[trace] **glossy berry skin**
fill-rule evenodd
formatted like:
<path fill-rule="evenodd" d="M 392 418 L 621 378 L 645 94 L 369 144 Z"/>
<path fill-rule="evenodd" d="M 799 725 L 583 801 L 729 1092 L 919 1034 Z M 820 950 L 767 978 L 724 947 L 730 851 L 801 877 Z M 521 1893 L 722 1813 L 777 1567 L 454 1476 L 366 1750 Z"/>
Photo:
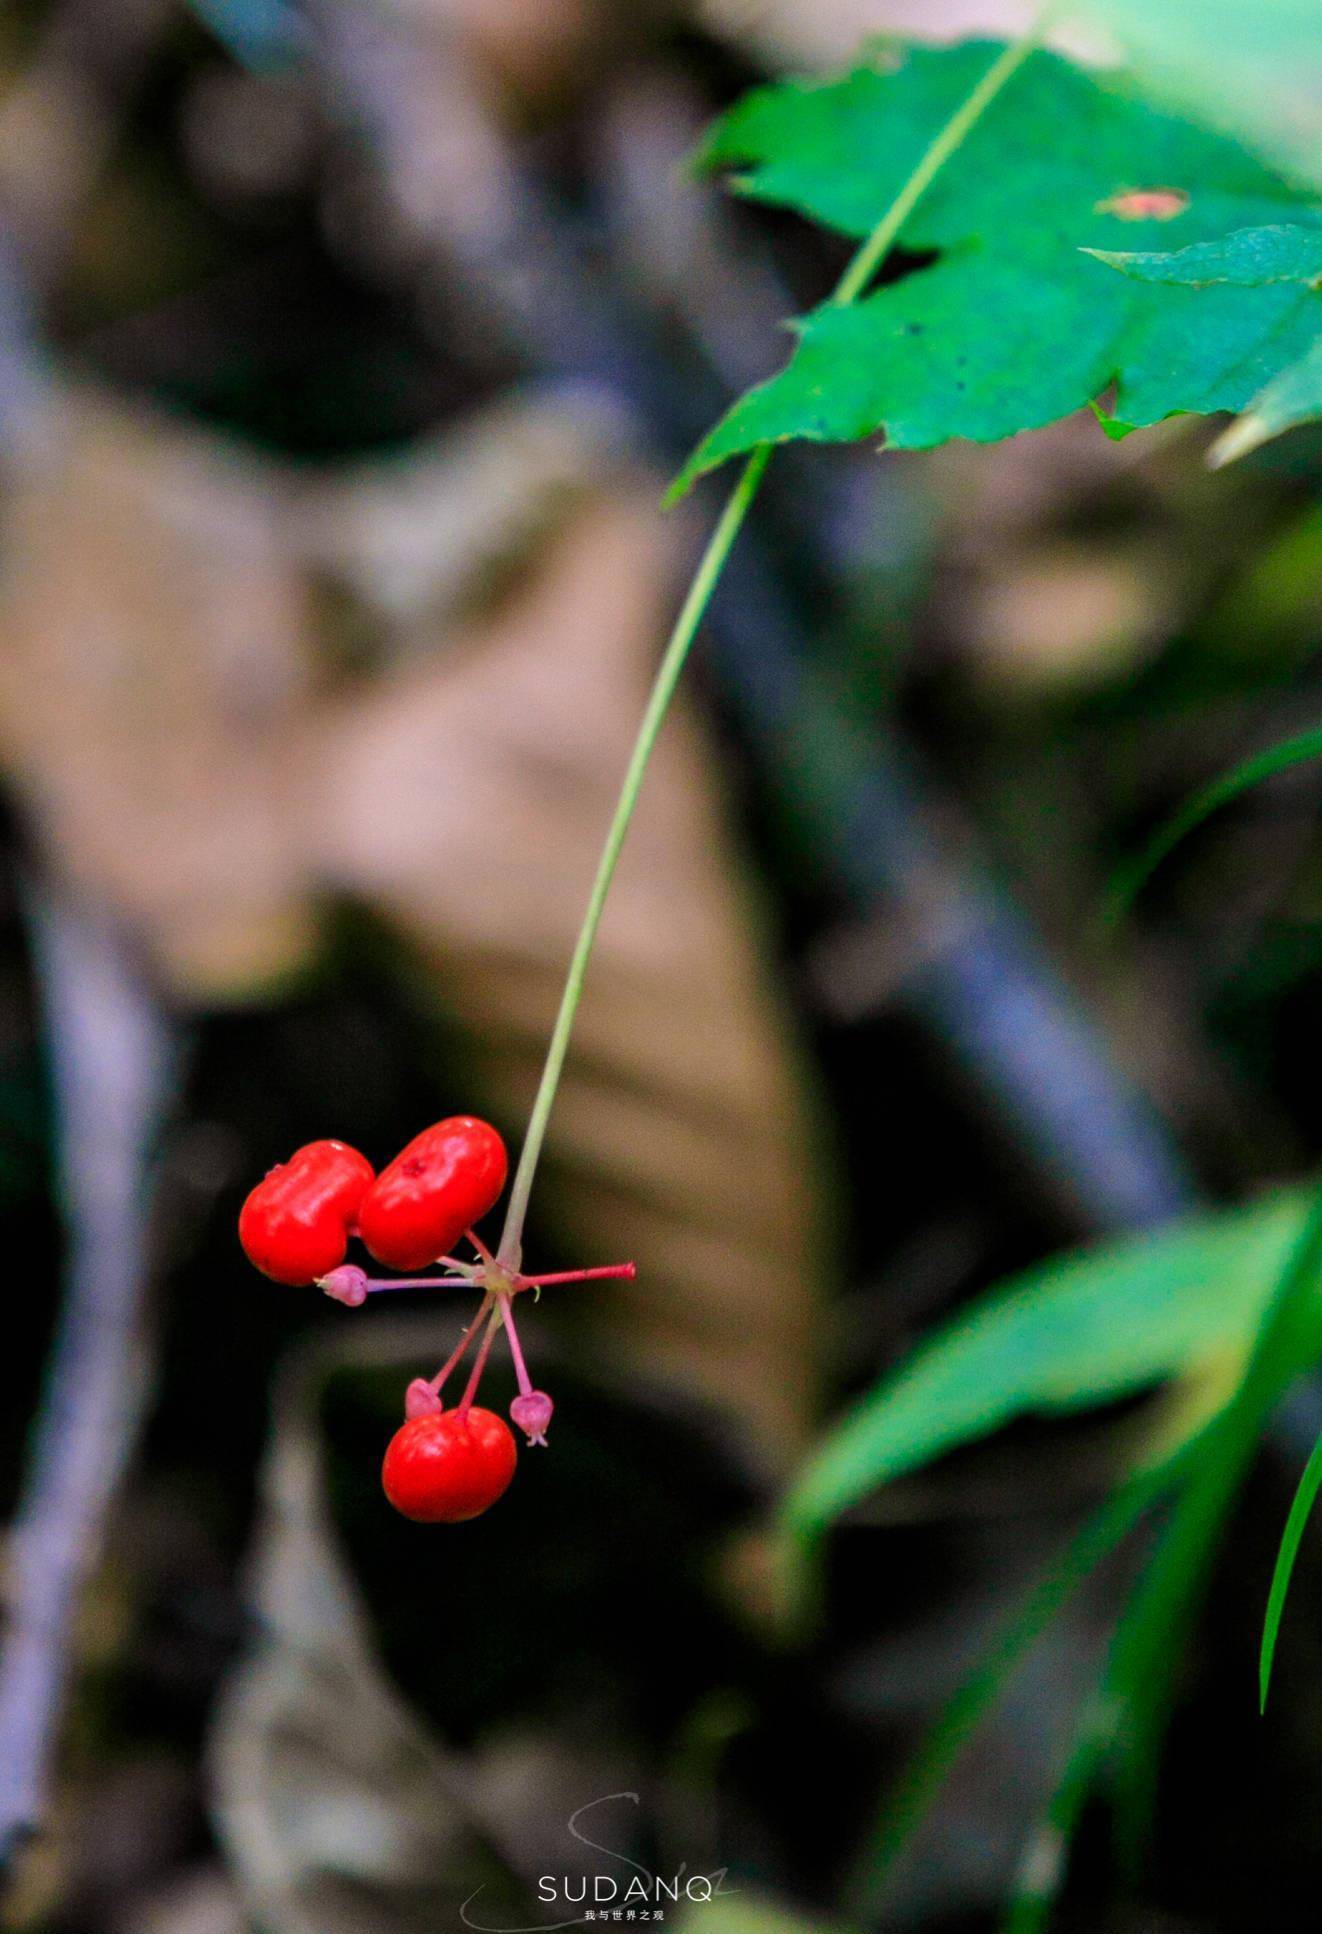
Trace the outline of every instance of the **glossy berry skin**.
<path fill-rule="evenodd" d="M 382 1481 L 388 1501 L 404 1516 L 418 1523 L 460 1523 L 480 1515 L 501 1497 L 514 1476 L 518 1455 L 512 1434 L 502 1419 L 485 1409 L 474 1406 L 462 1418 L 458 1410 L 421 1414 L 405 1422 L 392 1438 L 383 1462 Z"/>
<path fill-rule="evenodd" d="M 458 1116 L 437 1123 L 418 1134 L 380 1174 L 362 1200 L 359 1216 L 360 1234 L 374 1257 L 393 1268 L 410 1271 L 429 1265 L 451 1251 L 465 1232 L 491 1209 L 504 1187 L 508 1163 L 504 1143 L 495 1129 L 474 1117 Z"/>
<path fill-rule="evenodd" d="M 322 1140 L 302 1146 L 287 1162 L 272 1169 L 247 1197 L 239 1217 L 239 1240 L 249 1260 L 270 1279 L 291 1286 L 306 1286 L 337 1267 L 344 1260 L 350 1231 L 356 1227 L 363 1197 L 375 1178 L 371 1164 L 356 1150 L 336 1140 Z"/>

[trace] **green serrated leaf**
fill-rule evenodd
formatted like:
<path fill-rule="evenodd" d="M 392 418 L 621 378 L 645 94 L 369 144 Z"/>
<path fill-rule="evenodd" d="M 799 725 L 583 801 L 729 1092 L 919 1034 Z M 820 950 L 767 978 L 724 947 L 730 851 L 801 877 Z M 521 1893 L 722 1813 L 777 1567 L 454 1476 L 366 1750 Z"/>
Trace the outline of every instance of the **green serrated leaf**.
<path fill-rule="evenodd" d="M 1280 434 L 1322 415 L 1322 335 L 1318 336 L 1298 361 L 1283 369 L 1255 398 L 1250 409 L 1237 419 L 1211 449 L 1210 460 L 1216 467 L 1231 462 Z"/>
<path fill-rule="evenodd" d="M 1262 289 L 1286 283 L 1316 291 L 1322 280 L 1322 229 L 1298 224 L 1277 224 L 1264 227 L 1238 230 L 1222 238 L 1168 253 L 1089 250 L 1096 258 L 1132 278 L 1152 284 L 1206 289 L 1222 286 Z M 1289 429 L 1322 415 L 1322 337 L 1319 333 L 1296 361 L 1287 361 L 1212 449 L 1211 462 L 1219 467 Z"/>
<path fill-rule="evenodd" d="M 911 212 L 898 237 L 901 249 L 933 259 L 850 307 L 829 301 L 797 323 L 798 345 L 784 372 L 739 400 L 691 458 L 680 484 L 763 442 L 851 440 L 881 434 L 890 448 L 926 448 L 954 437 L 988 442 L 1069 414 L 1116 385 L 1114 416 L 1127 425 L 1147 425 L 1177 411 L 1241 410 L 1322 335 L 1322 295 L 1305 285 L 1154 287 L 1116 272 L 1087 252 L 1129 253 L 1140 236 L 1182 246 L 1220 240 L 1231 230 L 1322 223 L 1312 198 L 1231 141 L 1174 117 L 1053 54 L 1037 51 L 1025 62 Z M 792 82 L 752 93 L 716 127 L 703 150 L 706 165 L 738 167 L 741 194 L 791 208 L 848 236 L 865 236 L 996 51 L 984 42 L 949 48 L 912 48 L 887 68 L 865 67 L 826 83 Z"/>
<path fill-rule="evenodd" d="M 973 1304 L 856 1404 L 811 1457 L 783 1506 L 787 1526 L 798 1539 L 812 1540 L 846 1510 L 880 1486 L 1025 1414 L 1070 1410 L 1113 1401 L 1247 1346 L 1258 1318 L 1298 1238 L 1305 1214 L 1301 1197 L 1290 1191 L 1245 1209 L 1205 1217 L 1054 1261 L 1017 1277 Z"/>
<path fill-rule="evenodd" d="M 1134 279 L 1151 283 L 1205 287 L 1226 284 L 1242 287 L 1261 287 L 1280 282 L 1305 284 L 1314 288 L 1322 279 L 1322 228 L 1296 224 L 1274 224 L 1263 227 L 1240 229 L 1216 240 L 1196 243 L 1172 252 L 1133 252 L 1092 249 L 1085 251 Z"/>

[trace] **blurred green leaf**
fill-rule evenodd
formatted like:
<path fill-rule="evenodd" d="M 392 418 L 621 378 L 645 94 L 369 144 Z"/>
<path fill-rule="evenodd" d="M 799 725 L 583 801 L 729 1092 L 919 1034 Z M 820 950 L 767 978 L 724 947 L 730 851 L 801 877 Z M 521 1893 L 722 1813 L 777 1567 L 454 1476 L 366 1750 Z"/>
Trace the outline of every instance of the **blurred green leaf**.
<path fill-rule="evenodd" d="M 1251 405 L 1220 437 L 1210 453 L 1211 462 L 1218 466 L 1231 462 L 1288 430 L 1322 415 L 1322 338 L 1320 334 L 1297 361 L 1290 363 L 1262 389 Z"/>
<path fill-rule="evenodd" d="M 1022 1274 L 974 1303 L 858 1402 L 812 1455 L 783 1505 L 786 1525 L 801 1540 L 818 1536 L 836 1517 L 880 1486 L 1025 1414 L 1069 1410 L 1110 1402 L 1246 1347 L 1304 1222 L 1304 1200 L 1291 1190 L 1235 1212 L 1213 1215 L 1060 1259 Z"/>
<path fill-rule="evenodd" d="M 1139 237 L 1157 234 L 1177 245 L 1213 241 L 1236 229 L 1322 221 L 1311 198 L 1231 141 L 1172 116 L 1049 52 L 1030 56 L 936 178 L 900 230 L 900 248 L 934 258 L 851 307 L 830 300 L 794 326 L 800 341 L 784 372 L 740 399 L 689 460 L 681 484 L 764 441 L 854 439 L 881 433 L 890 448 L 926 448 L 957 436 L 987 442 L 1054 420 L 1097 398 L 1114 380 L 1119 423 L 1148 425 L 1176 411 L 1242 410 L 1281 369 L 1299 361 L 1322 328 L 1322 297 L 1307 286 L 1157 288 L 1111 273 L 1086 250 L 1124 251 Z M 791 208 L 848 236 L 865 236 L 996 53 L 994 45 L 970 43 L 945 49 L 884 50 L 875 64 L 822 84 L 795 81 L 755 91 L 718 123 L 700 156 L 703 166 L 737 168 L 735 187 L 750 198 Z"/>
<path fill-rule="evenodd" d="M 1120 872 L 1113 886 L 1109 910 L 1113 917 L 1122 914 L 1168 854 L 1209 816 L 1255 786 L 1288 769 L 1322 757 L 1322 729 L 1314 729 L 1281 742 L 1248 759 L 1194 793 L 1159 829 L 1136 860 Z"/>
<path fill-rule="evenodd" d="M 1080 10 L 1109 25 L 1147 80 L 1191 113 L 1233 132 L 1312 180 L 1322 179 L 1322 11 L 1313 0 L 1080 0 Z"/>
<path fill-rule="evenodd" d="M 679 1921 L 680 1934 L 841 1934 L 841 1923 L 820 1918 L 809 1918 L 786 1903 L 764 1895 L 731 1889 L 729 1896 L 719 1895 L 683 1909 Z"/>
<path fill-rule="evenodd" d="M 1218 1258 L 1203 1250 L 1204 1273 L 1194 1287 L 1226 1289 L 1236 1276 L 1256 1290 L 1249 1316 L 1253 1344 L 1230 1394 L 1212 1420 L 1130 1478 L 1078 1532 L 931 1728 L 904 1780 L 888 1802 L 857 1866 L 850 1897 L 861 1917 L 876 1918 L 892 1862 L 930 1808 L 956 1755 L 1027 1649 L 1086 1575 L 1115 1549 L 1169 1490 L 1177 1500 L 1118 1622 L 1098 1691 L 1087 1703 L 1073 1748 L 1033 1836 L 1010 1906 L 1005 1934 L 1033 1934 L 1044 1925 L 1066 1869 L 1069 1843 L 1102 1762 L 1116 1756 L 1118 1796 L 1127 1810 L 1131 1852 L 1145 1813 L 1178 1674 L 1173 1668 L 1214 1558 L 1218 1534 L 1242 1481 L 1264 1422 L 1298 1365 L 1317 1350 L 1322 1198 L 1297 1194 L 1220 1220 L 1220 1234 L 1231 1246 Z M 1172 1240 L 1192 1265 L 1197 1232 L 1187 1228 Z M 1264 1217 L 1277 1219 L 1268 1245 Z M 1315 1454 L 1322 1484 L 1322 1445 Z"/>
<path fill-rule="evenodd" d="M 1187 1481 L 1117 1624 L 1099 1694 L 1086 1713 L 1075 1747 L 1047 1813 L 1055 1837 L 1053 1884 L 1022 1888 L 1007 1934 L 1029 1934 L 1042 1925 L 1052 1892 L 1063 1876 L 1068 1843 L 1092 1778 L 1107 1755 L 1114 1757 L 1117 1836 L 1125 1867 L 1133 1878 L 1151 1821 L 1163 1739 L 1180 1685 L 1179 1661 L 1186 1655 L 1188 1635 L 1215 1563 L 1225 1523 L 1251 1464 L 1263 1428 L 1305 1355 L 1316 1350 L 1318 1285 L 1322 1272 L 1322 1196 L 1315 1191 L 1275 1282 L 1270 1285 L 1251 1351 L 1230 1398 L 1190 1448 Z M 1297 1520 L 1296 1549 L 1311 1498 L 1300 1509 L 1308 1472 L 1286 1529 L 1286 1545 Z M 1293 1551 L 1282 1575 L 1279 1560 L 1272 1595 L 1278 1624 Z M 1269 1671 L 1268 1635 L 1264 1633 L 1263 1668 Z M 1321 1446 L 1309 1464 L 1318 1463 L 1322 1482 Z"/>

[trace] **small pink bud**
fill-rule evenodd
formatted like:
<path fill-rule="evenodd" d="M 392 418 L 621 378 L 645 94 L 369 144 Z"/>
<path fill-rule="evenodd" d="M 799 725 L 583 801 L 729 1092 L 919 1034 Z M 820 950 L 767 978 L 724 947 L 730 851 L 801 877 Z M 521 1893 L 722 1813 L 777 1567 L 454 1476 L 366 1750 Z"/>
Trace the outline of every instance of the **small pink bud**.
<path fill-rule="evenodd" d="M 404 1406 L 406 1419 L 411 1420 L 424 1415 L 440 1413 L 444 1407 L 440 1397 L 427 1380 L 415 1377 L 406 1389 Z"/>
<path fill-rule="evenodd" d="M 364 1270 L 354 1265 L 344 1264 L 332 1270 L 317 1280 L 319 1286 L 327 1295 L 351 1308 L 360 1307 L 366 1300 L 368 1292 L 368 1278 Z"/>
<path fill-rule="evenodd" d="M 515 1397 L 510 1406 L 510 1416 L 514 1423 L 526 1433 L 530 1445 L 546 1445 L 546 1433 L 552 1418 L 554 1407 L 551 1397 L 543 1391 L 537 1390 Z"/>

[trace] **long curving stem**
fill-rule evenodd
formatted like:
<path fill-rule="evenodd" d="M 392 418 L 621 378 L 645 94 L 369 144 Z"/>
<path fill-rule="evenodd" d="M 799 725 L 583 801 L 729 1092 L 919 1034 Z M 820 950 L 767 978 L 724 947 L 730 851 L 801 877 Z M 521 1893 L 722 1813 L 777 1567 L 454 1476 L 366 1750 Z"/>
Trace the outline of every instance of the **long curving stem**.
<path fill-rule="evenodd" d="M 513 1184 L 497 1255 L 503 1267 L 517 1270 L 521 1259 L 523 1229 L 531 1189 L 583 987 L 586 970 L 608 894 L 649 761 L 696 631 L 770 459 L 770 446 L 762 446 L 749 458 L 702 557 L 658 668 L 612 818 L 573 955 Z"/>
<path fill-rule="evenodd" d="M 512 1187 L 497 1257 L 503 1268 L 517 1271 L 521 1260 L 523 1231 L 529 1199 L 599 924 L 652 752 L 699 625 L 770 461 L 773 445 L 762 444 L 751 453 L 705 549 L 661 659 L 626 770 L 577 939 Z M 882 265 L 904 223 L 938 173 L 1040 41 L 1042 19 L 1021 38 L 1004 48 L 933 140 L 885 213 L 847 266 L 832 299 L 846 306 L 863 294 Z"/>
<path fill-rule="evenodd" d="M 941 169 L 963 143 L 979 119 L 1039 44 L 1045 23 L 1041 16 L 1023 37 L 1005 46 L 933 141 L 879 222 L 848 264 L 835 289 L 833 301 L 847 306 L 857 300 L 878 272 L 904 224 Z"/>

